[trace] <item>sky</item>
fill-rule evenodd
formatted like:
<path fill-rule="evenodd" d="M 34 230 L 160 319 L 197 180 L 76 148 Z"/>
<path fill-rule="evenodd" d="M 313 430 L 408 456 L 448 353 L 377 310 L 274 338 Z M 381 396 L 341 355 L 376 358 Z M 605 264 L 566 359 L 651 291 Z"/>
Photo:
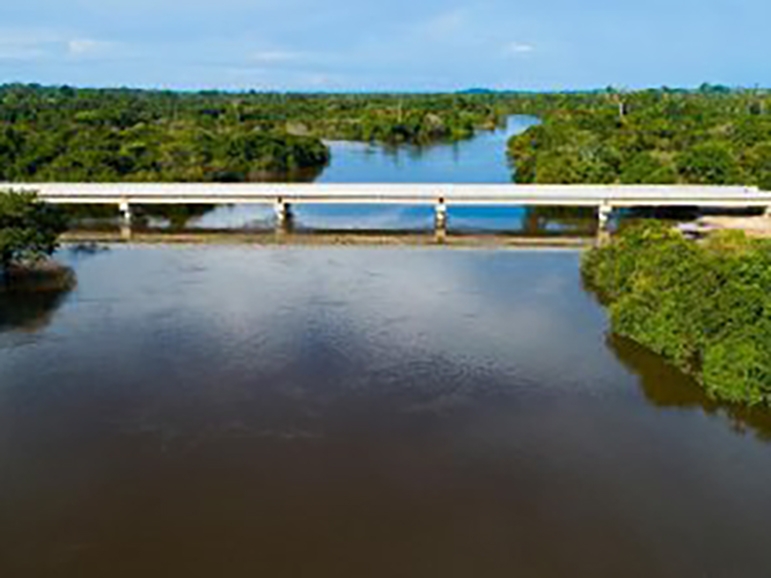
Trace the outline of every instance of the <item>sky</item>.
<path fill-rule="evenodd" d="M 187 89 L 322 91 L 442 91 L 479 87 L 520 90 L 552 90 L 598 88 L 693 87 L 705 82 L 735 86 L 771 86 L 768 31 L 771 14 L 770 0 L 613 0 L 378 0 L 2 0 L 0 7 L 0 81 L 82 86 L 120 86 Z"/>

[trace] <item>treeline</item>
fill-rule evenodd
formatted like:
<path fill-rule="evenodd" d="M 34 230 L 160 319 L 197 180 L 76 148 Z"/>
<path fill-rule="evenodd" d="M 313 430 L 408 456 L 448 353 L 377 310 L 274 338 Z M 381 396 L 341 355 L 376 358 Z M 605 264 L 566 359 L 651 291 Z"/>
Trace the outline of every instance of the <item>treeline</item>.
<path fill-rule="evenodd" d="M 683 370 L 695 376 L 712 397 L 732 402 L 747 404 L 770 404 L 771 398 L 771 242 L 748 239 L 740 232 L 729 232 L 714 236 L 701 245 L 687 239 L 662 222 L 649 221 L 625 226 L 609 244 L 591 251 L 584 258 L 582 269 L 587 286 L 596 291 L 602 302 L 609 306 L 612 331 L 633 340 L 662 355 Z"/>
<path fill-rule="evenodd" d="M 542 123 L 511 139 L 507 149 L 516 171 L 516 181 L 524 183 L 556 183 L 737 184 L 756 185 L 771 191 L 771 96 L 764 92 L 749 90 L 733 90 L 705 85 L 698 91 L 651 90 L 628 93 L 611 91 L 561 96 L 540 108 Z"/>
<path fill-rule="evenodd" d="M 426 145 L 437 142 L 450 142 L 471 138 L 478 129 L 491 130 L 502 126 L 511 110 L 511 102 L 501 95 L 467 95 L 440 94 L 436 95 L 340 95 L 316 102 L 324 110 L 320 115 L 318 110 L 308 116 L 299 117 L 301 124 L 305 124 L 313 132 L 326 138 L 333 139 L 388 143 L 395 145 L 405 143 L 419 145 Z"/>
<path fill-rule="evenodd" d="M 329 160 L 329 151 L 321 138 L 422 144 L 467 138 L 478 128 L 493 128 L 502 122 L 508 112 L 500 97 L 448 95 L 320 95 L 206 92 L 192 93 L 156 91 L 79 89 L 20 85 L 0 86 L 0 181 L 242 181 L 290 178 L 301 170 L 322 168 Z"/>
<path fill-rule="evenodd" d="M 0 87 L 0 179 L 10 181 L 237 181 L 253 180 L 268 172 L 293 171 L 327 163 L 329 151 L 318 138 L 286 134 L 272 126 L 263 127 L 253 122 L 238 122 L 234 116 L 221 118 L 195 96 L 182 95 L 135 91 L 81 90 L 19 86 Z"/>
<path fill-rule="evenodd" d="M 746 183 L 771 188 L 771 97 L 760 91 L 739 91 L 707 86 L 698 91 L 659 89 L 624 94 L 612 90 L 576 93 L 479 92 L 446 94 L 308 94 L 148 91 L 125 89 L 81 89 L 27 85 L 0 85 L 0 181 L 236 181 L 293 179 L 320 171 L 330 159 L 322 138 L 420 145 L 470 138 L 477 131 L 502 126 L 511 113 L 539 116 L 543 122 L 510 141 L 508 151 L 520 182 L 599 183 Z"/>

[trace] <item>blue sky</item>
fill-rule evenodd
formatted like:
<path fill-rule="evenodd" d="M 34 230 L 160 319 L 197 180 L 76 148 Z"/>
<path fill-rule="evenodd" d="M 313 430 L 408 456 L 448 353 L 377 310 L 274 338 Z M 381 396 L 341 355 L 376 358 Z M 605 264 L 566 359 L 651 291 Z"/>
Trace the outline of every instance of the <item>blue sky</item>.
<path fill-rule="evenodd" d="M 86 86 L 306 90 L 450 90 L 478 86 L 513 89 L 575 89 L 600 87 L 695 86 L 704 81 L 738 86 L 771 85 L 768 32 L 771 12 L 770 0 L 649 0 L 633 2 L 601 0 L 478 0 L 381 0 L 377 2 L 338 0 L 3 0 L 0 6 L 0 83 L 15 81 Z"/>

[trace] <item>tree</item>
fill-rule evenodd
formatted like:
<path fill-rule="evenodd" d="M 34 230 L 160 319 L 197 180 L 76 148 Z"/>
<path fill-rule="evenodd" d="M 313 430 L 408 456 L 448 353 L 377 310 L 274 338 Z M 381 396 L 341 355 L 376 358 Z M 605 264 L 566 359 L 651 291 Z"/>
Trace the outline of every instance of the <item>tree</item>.
<path fill-rule="evenodd" d="M 618 110 L 618 118 L 619 122 L 623 122 L 625 117 L 627 113 L 627 104 L 624 97 L 624 90 L 618 90 L 614 87 L 610 86 L 605 90 L 610 100 L 617 106 Z"/>
<path fill-rule="evenodd" d="M 760 188 L 767 191 L 771 191 L 771 140 L 759 144 L 746 151 L 744 162 L 745 168 L 749 174 L 754 176 L 754 179 Z"/>
<path fill-rule="evenodd" d="M 602 302 L 609 307 L 613 332 L 633 340 L 663 356 L 685 371 L 694 375 L 711 396 L 731 402 L 750 404 L 771 404 L 771 299 L 771 246 L 768 241 L 752 240 L 735 231 L 718 233 L 698 244 L 688 240 L 665 223 L 648 221 L 624 226 L 611 242 L 586 254 L 581 268 L 588 287 L 596 291 Z"/>
<path fill-rule="evenodd" d="M 58 237 L 66 228 L 66 219 L 58 208 L 37 201 L 34 194 L 9 192 L 0 192 L 0 267 L 6 276 L 10 265 L 38 260 L 52 254 L 58 246 Z"/>
<path fill-rule="evenodd" d="M 710 141 L 695 146 L 680 155 L 677 162 L 680 173 L 688 183 L 700 184 L 721 185 L 735 183 L 739 178 L 739 168 L 735 158 L 729 146 L 721 141 Z"/>
<path fill-rule="evenodd" d="M 642 152 L 636 154 L 627 160 L 621 167 L 621 182 L 627 184 L 671 184 L 676 182 L 677 178 L 677 174 L 673 167 L 667 165 L 648 152 Z"/>

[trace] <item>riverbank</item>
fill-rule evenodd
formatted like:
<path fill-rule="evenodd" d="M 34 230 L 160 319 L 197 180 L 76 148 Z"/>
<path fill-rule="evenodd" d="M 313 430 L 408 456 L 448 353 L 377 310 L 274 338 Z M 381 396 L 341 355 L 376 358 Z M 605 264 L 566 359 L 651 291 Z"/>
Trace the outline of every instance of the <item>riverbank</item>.
<path fill-rule="evenodd" d="M 749 238 L 739 231 L 715 233 L 698 243 L 687 239 L 668 225 L 656 221 L 633 224 L 624 228 L 608 243 L 586 254 L 582 264 L 582 271 L 587 284 L 609 308 L 612 331 L 637 342 L 663 356 L 682 370 L 694 376 L 710 395 L 729 402 L 752 405 L 768 405 L 771 400 L 771 302 L 771 242 Z"/>
<path fill-rule="evenodd" d="M 69 267 L 63 265 L 52 259 L 46 259 L 34 263 L 26 264 L 14 264 L 5 271 L 0 270 L 0 294 L 6 293 L 16 293 L 20 292 L 31 293 L 55 292 L 69 290 L 75 285 L 75 274 Z"/>
<path fill-rule="evenodd" d="M 217 231 L 213 232 L 176 232 L 172 231 L 132 232 L 130 236 L 117 231 L 71 231 L 61 236 L 61 242 L 70 245 L 86 245 L 104 243 L 161 244 L 280 245 L 320 246 L 329 245 L 375 246 L 379 245 L 406 246 L 508 247 L 589 247 L 596 243 L 596 238 L 588 236 L 566 236 L 558 235 L 528 236 L 509 234 L 459 234 L 435 235 L 428 233 L 369 231 L 354 232 L 346 231 L 334 231 L 299 233 Z"/>
<path fill-rule="evenodd" d="M 697 220 L 696 225 L 699 229 L 706 232 L 732 230 L 733 231 L 741 231 L 750 237 L 764 239 L 771 239 L 771 218 L 765 215 L 759 216 L 723 216 L 711 215 L 702 217 Z"/>

